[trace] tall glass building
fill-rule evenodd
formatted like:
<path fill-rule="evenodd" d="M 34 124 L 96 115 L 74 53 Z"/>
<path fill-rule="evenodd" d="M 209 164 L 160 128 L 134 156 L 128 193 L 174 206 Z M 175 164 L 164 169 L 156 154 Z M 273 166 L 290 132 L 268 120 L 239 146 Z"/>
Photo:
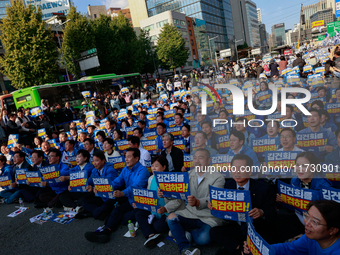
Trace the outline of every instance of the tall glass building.
<path fill-rule="evenodd" d="M 188 16 L 194 18 L 200 19 L 205 21 L 206 25 L 207 35 L 211 38 L 218 36 L 218 38 L 214 39 L 215 45 L 215 50 L 221 50 L 226 49 L 231 47 L 228 45 L 233 43 L 234 34 L 234 30 L 231 9 L 230 0 L 146 0 L 146 6 L 149 17 L 159 14 L 165 11 L 171 10 L 184 13 Z M 131 0 L 129 0 L 130 4 Z"/>
<path fill-rule="evenodd" d="M 2 1 L 0 0 L 0 19 L 4 18 L 5 16 L 6 18 L 6 9 L 7 5 L 10 5 L 10 1 L 8 0 L 2 0 Z"/>
<path fill-rule="evenodd" d="M 271 30 L 272 30 L 273 41 L 273 45 L 276 46 L 281 46 L 285 44 L 285 24 L 283 23 L 279 23 L 281 24 L 277 24 L 273 26 L 272 26 Z"/>

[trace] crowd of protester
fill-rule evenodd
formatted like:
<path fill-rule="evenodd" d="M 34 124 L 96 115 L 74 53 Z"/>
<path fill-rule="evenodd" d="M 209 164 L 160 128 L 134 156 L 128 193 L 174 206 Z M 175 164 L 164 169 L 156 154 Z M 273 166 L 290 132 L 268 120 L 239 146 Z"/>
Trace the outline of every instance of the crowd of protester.
<path fill-rule="evenodd" d="M 329 68 L 340 63 L 340 50 L 336 47 L 331 50 L 324 48 L 315 50 L 270 63 L 256 62 L 244 67 L 235 62 L 220 69 L 219 73 L 211 69 L 207 71 L 194 70 L 187 76 L 180 78 L 177 74 L 173 80 L 157 80 L 156 87 L 159 99 L 152 101 L 146 83 L 139 98 L 137 91 L 115 94 L 108 93 L 84 100 L 80 113 L 66 103 L 64 109 L 58 104 L 52 107 L 43 99 L 41 103 L 41 115 L 34 117 L 29 109 L 19 109 L 15 114 L 2 109 L 0 134 L 4 142 L 1 146 L 0 167 L 0 177 L 8 173 L 13 179 L 12 188 L 0 192 L 1 204 L 18 203 L 19 197 L 39 208 L 63 207 L 65 211 L 75 211 L 77 220 L 90 217 L 104 221 L 104 227 L 99 231 L 85 232 L 85 238 L 91 242 L 106 243 L 122 223 L 126 225 L 129 220 L 137 222 L 146 240 L 144 246 L 152 249 L 162 238 L 163 232 L 174 238 L 181 254 L 201 254 L 197 245 L 219 244 L 221 248 L 215 254 L 234 254 L 249 253 L 249 248 L 244 242 L 248 236 L 246 222 L 227 220 L 213 216 L 210 212 L 215 209 L 210 200 L 209 186 L 231 190 L 250 190 L 252 208 L 248 213 L 257 232 L 276 250 L 276 254 L 340 254 L 340 199 L 311 201 L 302 215 L 285 208 L 279 190 L 279 180 L 294 187 L 312 190 L 333 187 L 335 191 L 339 186 L 339 176 L 316 173 L 313 168 L 320 164 L 333 165 L 335 170 L 340 164 L 340 100 L 340 88 L 335 79 L 330 82 L 326 75 L 338 76 L 337 69 Z M 158 187 L 153 172 L 184 172 L 189 171 L 190 195 L 186 200 L 167 198 Z M 54 185 L 42 180 L 42 187 L 33 187 L 28 184 L 17 184 L 15 172 L 19 169 L 35 171 L 50 165 L 56 165 L 60 173 L 59 181 Z M 202 91 L 214 92 L 204 84 L 214 85 L 228 83 L 243 89 L 251 88 L 252 95 L 245 98 L 245 115 L 233 115 L 233 95 L 228 89 L 216 89 L 216 94 L 209 93 L 207 101 L 207 114 L 202 114 Z M 281 156 L 295 154 L 294 158 L 275 159 L 283 164 L 287 161 L 294 163 L 296 172 L 292 177 L 273 173 L 241 171 L 242 167 L 270 166 L 272 161 L 266 152 L 282 152 Z M 281 106 L 281 88 L 304 88 L 312 93 L 312 99 L 304 105 L 311 115 L 306 116 L 294 105 Z M 132 193 L 132 187 L 149 189 L 157 192 L 161 207 L 155 213 L 136 208 Z M 70 173 L 86 170 L 88 177 L 86 192 L 70 192 Z M 114 190 L 111 198 L 99 198 L 92 179 L 98 177 L 108 178 Z M 257 116 L 247 109 L 249 99 L 257 110 L 268 110 L 277 96 L 277 104 L 273 113 L 265 116 Z M 220 165 L 230 165 L 237 170 L 232 172 L 204 172 L 208 166 Z M 290 99 L 303 99 L 306 95 L 293 91 L 286 96 Z M 114 167 L 115 159 L 123 156 L 124 167 L 118 170 Z M 155 141 L 156 150 L 143 145 L 145 141 Z M 37 130 L 44 128 L 46 132 L 42 135 L 33 136 Z M 12 141 L 8 136 L 19 134 L 18 141 Z M 278 95 L 274 95 L 270 89 L 273 85 L 278 89 Z M 224 124 L 214 125 L 216 119 L 225 120 Z M 335 64 L 328 63 L 335 56 Z M 62 130 L 54 128 L 61 123 Z M 322 144 L 317 144 L 316 139 L 322 140 Z M 120 143 L 127 146 L 122 150 Z"/>

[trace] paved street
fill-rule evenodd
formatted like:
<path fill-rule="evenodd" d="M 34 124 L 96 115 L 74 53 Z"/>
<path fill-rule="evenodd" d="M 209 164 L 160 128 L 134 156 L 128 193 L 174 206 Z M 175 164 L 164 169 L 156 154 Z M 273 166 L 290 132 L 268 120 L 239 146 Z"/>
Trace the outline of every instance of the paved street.
<path fill-rule="evenodd" d="M 179 254 L 176 244 L 166 239 L 162 240 L 165 244 L 162 248 L 157 247 L 151 250 L 144 248 L 143 244 L 145 239 L 139 229 L 135 238 L 127 238 L 123 235 L 128 231 L 127 226 L 121 226 L 118 231 L 111 235 L 111 239 L 109 243 L 103 244 L 96 244 L 88 242 L 84 237 L 84 233 L 88 231 L 93 231 L 103 224 L 103 222 L 89 218 L 80 220 L 76 219 L 67 225 L 64 225 L 50 221 L 47 222 L 42 225 L 30 223 L 29 218 L 41 213 L 42 209 L 35 209 L 32 204 L 26 204 L 31 208 L 21 214 L 13 218 L 7 217 L 7 215 L 16 210 L 15 205 L 0 205 L 0 232 L 1 254 L 18 254 L 22 255 L 29 254 L 47 254 L 51 255 L 58 254 L 98 254 L 141 255 L 145 254 L 152 255 L 175 255 Z M 217 249 L 216 244 L 209 247 L 200 247 L 203 255 L 213 255 Z M 56 214 L 62 210 L 54 208 Z"/>

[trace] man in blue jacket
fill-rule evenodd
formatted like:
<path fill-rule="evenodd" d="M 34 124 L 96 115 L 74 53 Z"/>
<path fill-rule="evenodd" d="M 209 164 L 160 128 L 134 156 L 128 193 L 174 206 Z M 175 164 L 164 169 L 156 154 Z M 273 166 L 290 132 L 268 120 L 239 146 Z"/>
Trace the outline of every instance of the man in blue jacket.
<path fill-rule="evenodd" d="M 305 234 L 297 240 L 292 242 L 275 244 L 270 246 L 275 249 L 276 255 L 302 255 L 300 254 L 317 255 L 325 254 L 330 255 L 338 255 L 340 250 L 340 204 L 334 201 L 322 200 L 310 202 L 307 206 L 308 213 L 307 211 L 304 215 L 305 229 Z M 249 248 L 244 241 L 244 254 L 250 254 Z"/>
<path fill-rule="evenodd" d="M 93 193 L 94 187 L 93 178 L 108 178 L 113 182 L 118 176 L 118 175 L 112 163 L 106 162 L 105 155 L 103 151 L 96 151 L 93 155 L 93 164 L 94 168 L 92 172 L 91 176 L 88 181 L 87 191 L 92 193 L 92 195 L 83 201 L 82 206 L 85 210 L 82 212 L 77 214 L 76 218 L 83 218 L 92 216 L 96 219 L 100 219 L 104 220 L 110 213 L 114 207 L 114 204 L 116 201 L 107 198 L 95 197 Z"/>
<path fill-rule="evenodd" d="M 61 162 L 61 158 L 62 156 L 60 150 L 56 149 L 52 149 L 49 154 L 48 157 L 50 166 L 51 165 L 56 165 L 58 171 L 60 172 L 59 176 L 59 182 L 56 182 L 52 184 L 50 184 L 44 181 L 42 184 L 45 187 L 49 186 L 53 190 L 48 192 L 40 194 L 39 199 L 46 205 L 51 208 L 54 206 L 58 207 L 62 207 L 62 205 L 59 200 L 59 197 L 61 193 L 67 190 L 68 184 L 68 180 L 64 177 L 69 174 L 69 170 L 68 166 Z"/>
<path fill-rule="evenodd" d="M 243 154 L 249 156 L 253 161 L 253 165 L 255 166 L 259 166 L 259 162 L 257 157 L 254 151 L 250 148 L 245 145 L 244 144 L 245 138 L 244 134 L 240 131 L 232 131 L 230 135 L 230 149 L 227 154 L 228 155 L 234 156 L 238 154 Z"/>
<path fill-rule="evenodd" d="M 85 233 L 85 237 L 88 241 L 92 242 L 105 243 L 109 241 L 111 233 L 116 231 L 123 219 L 127 220 L 128 216 L 132 216 L 129 214 L 133 209 L 132 205 L 133 201 L 132 187 L 142 188 L 146 188 L 149 176 L 148 169 L 139 163 L 140 155 L 139 149 L 133 148 L 128 148 L 125 157 L 126 165 L 119 177 L 116 178 L 112 183 L 113 189 L 115 190 L 113 194 L 114 198 L 120 198 L 124 197 L 127 198 L 127 201 L 117 207 L 112 211 L 110 216 L 103 230 L 99 232 L 89 232 Z M 123 186 L 125 186 L 125 189 L 121 191 L 117 190 Z"/>

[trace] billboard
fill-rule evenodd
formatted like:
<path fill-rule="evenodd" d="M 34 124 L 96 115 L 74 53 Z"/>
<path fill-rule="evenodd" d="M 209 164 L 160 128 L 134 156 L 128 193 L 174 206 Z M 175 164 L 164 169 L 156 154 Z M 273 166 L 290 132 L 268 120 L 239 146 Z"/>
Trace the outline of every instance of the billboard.
<path fill-rule="evenodd" d="M 336 18 L 340 17 L 340 0 L 335 0 L 335 10 Z"/>
<path fill-rule="evenodd" d="M 24 0 L 25 6 L 32 5 L 38 8 L 40 5 L 42 12 L 43 16 L 42 19 L 45 20 L 49 19 L 53 17 L 53 13 L 63 13 L 67 15 L 70 9 L 70 0 Z"/>
<path fill-rule="evenodd" d="M 284 27 L 284 23 L 282 23 L 274 25 L 275 30 L 276 29 L 279 28 Z M 339 1 L 340 1 L 340 0 L 339 0 Z"/>
<path fill-rule="evenodd" d="M 320 21 L 315 21 L 311 23 L 313 29 L 315 27 L 320 27 L 325 26 L 324 20 L 318 20 Z"/>

